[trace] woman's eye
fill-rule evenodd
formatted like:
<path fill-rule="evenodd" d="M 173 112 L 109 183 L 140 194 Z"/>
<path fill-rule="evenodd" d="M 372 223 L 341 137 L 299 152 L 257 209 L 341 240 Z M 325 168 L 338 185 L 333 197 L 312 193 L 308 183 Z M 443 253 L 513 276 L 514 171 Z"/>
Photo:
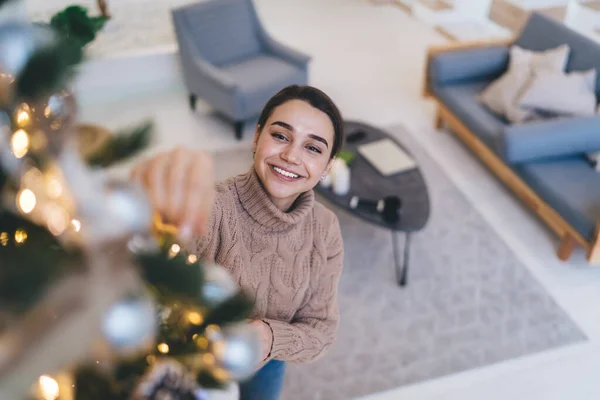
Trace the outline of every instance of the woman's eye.
<path fill-rule="evenodd" d="M 278 140 L 287 140 L 287 138 L 283 135 L 279 133 L 273 133 L 272 136 L 273 137 Z"/>
<path fill-rule="evenodd" d="M 322 151 L 318 148 L 314 146 L 308 146 L 307 148 L 308 150 L 313 152 L 318 153 L 320 154 L 321 152 Z"/>

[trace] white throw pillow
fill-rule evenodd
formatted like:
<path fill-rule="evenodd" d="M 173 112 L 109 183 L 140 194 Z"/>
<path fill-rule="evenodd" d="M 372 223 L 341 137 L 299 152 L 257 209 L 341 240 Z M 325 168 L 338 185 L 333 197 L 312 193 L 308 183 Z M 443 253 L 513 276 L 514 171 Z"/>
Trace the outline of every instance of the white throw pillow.
<path fill-rule="evenodd" d="M 552 113 L 565 116 L 590 116 L 595 114 L 596 104 L 595 86 L 596 82 L 596 69 L 591 69 L 586 71 L 572 72 L 567 74 L 548 70 L 541 70 L 534 73 L 517 101 L 517 105 L 522 108 Z"/>
<path fill-rule="evenodd" d="M 535 118 L 536 114 L 532 110 L 522 109 L 515 103 L 521 94 L 523 89 L 531 77 L 533 72 L 547 70 L 561 72 L 565 69 L 569 53 L 568 44 L 540 52 L 529 51 L 513 44 L 510 49 L 509 60 L 509 66 L 507 72 L 489 85 L 479 96 L 479 100 L 492 111 L 506 117 L 510 122 L 519 123 Z"/>

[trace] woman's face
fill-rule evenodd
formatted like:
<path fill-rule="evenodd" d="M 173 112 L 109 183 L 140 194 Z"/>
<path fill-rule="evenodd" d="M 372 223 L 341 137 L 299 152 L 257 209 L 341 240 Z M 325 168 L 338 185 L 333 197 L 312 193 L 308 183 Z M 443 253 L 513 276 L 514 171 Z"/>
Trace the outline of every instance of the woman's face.
<path fill-rule="evenodd" d="M 262 129 L 256 131 L 254 142 L 254 167 L 267 193 L 276 206 L 283 211 L 287 211 L 299 195 L 315 187 L 324 173 L 331 167 L 333 160 L 330 160 L 331 149 L 334 141 L 334 128 L 332 122 L 326 114 L 302 100 L 290 100 L 276 107 Z"/>

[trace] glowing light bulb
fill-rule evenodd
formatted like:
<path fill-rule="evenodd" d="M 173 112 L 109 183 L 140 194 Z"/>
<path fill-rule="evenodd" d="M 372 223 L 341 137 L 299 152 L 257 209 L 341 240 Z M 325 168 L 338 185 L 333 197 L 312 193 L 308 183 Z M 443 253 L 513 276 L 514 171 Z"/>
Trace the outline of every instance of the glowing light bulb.
<path fill-rule="evenodd" d="M 169 254 L 173 257 L 179 253 L 181 249 L 181 247 L 177 244 L 172 244 L 171 248 L 170 246 Z"/>
<path fill-rule="evenodd" d="M 39 379 L 40 392 L 44 400 L 56 400 L 60 394 L 59 387 L 58 383 L 51 377 L 46 375 L 42 375 Z"/>
<path fill-rule="evenodd" d="M 0 245 L 5 246 L 8 244 L 9 236 L 7 232 L 1 232 L 0 235 Z"/>
<path fill-rule="evenodd" d="M 17 204 L 19 208 L 23 213 L 27 214 L 31 212 L 35 208 L 36 204 L 36 197 L 34 193 L 29 189 L 22 189 L 17 196 Z"/>
<path fill-rule="evenodd" d="M 190 265 L 191 264 L 195 263 L 198 259 L 197 255 L 191 254 L 189 256 L 188 254 L 187 261 Z"/>
<path fill-rule="evenodd" d="M 193 324 L 195 325 L 199 325 L 202 324 L 203 320 L 203 319 L 200 313 L 193 311 L 187 314 L 188 321 Z"/>
<path fill-rule="evenodd" d="M 23 129 L 19 129 L 12 135 L 11 142 L 11 149 L 16 158 L 20 158 L 24 157 L 28 153 L 30 143 L 29 139 L 29 135 Z"/>
<path fill-rule="evenodd" d="M 71 222 L 72 225 L 76 232 L 80 232 L 81 228 L 81 223 L 80 221 L 76 219 L 72 219 Z"/>
<path fill-rule="evenodd" d="M 26 127 L 31 123 L 30 108 L 28 104 L 26 103 L 21 103 L 17 108 L 15 111 L 17 125 L 22 128 Z"/>
<path fill-rule="evenodd" d="M 157 347 L 158 351 L 164 354 L 167 354 L 169 352 L 169 348 L 168 344 L 164 343 L 160 343 Z"/>
<path fill-rule="evenodd" d="M 25 242 L 27 238 L 27 233 L 22 229 L 17 229 L 15 233 L 15 239 L 16 243 L 21 244 Z"/>

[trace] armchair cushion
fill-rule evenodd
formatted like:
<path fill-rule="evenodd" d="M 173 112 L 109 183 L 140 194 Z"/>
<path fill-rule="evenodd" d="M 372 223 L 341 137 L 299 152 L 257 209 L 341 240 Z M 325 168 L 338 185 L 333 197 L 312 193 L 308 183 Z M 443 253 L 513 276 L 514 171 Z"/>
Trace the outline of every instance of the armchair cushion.
<path fill-rule="evenodd" d="M 504 72 L 508 64 L 509 55 L 507 46 L 494 46 L 485 48 L 474 48 L 457 51 L 445 52 L 433 55 L 430 60 L 428 70 L 428 78 L 433 85 L 440 85 L 465 82 L 471 82 L 481 80 L 489 80 L 495 78 Z"/>
<path fill-rule="evenodd" d="M 547 158 L 575 155 L 583 155 L 590 152 L 600 150 L 600 116 L 564 118 L 532 122 L 519 125 L 507 126 L 499 137 L 497 145 L 499 153 L 508 164 L 519 164 Z"/>
<path fill-rule="evenodd" d="M 600 220 L 600 174 L 592 168 L 583 156 L 574 156 L 564 158 L 533 162 L 517 166 L 515 170 L 524 181 L 541 197 L 587 239 L 592 239 L 595 231 L 596 221 Z"/>
<path fill-rule="evenodd" d="M 263 54 L 222 66 L 220 70 L 227 75 L 236 83 L 237 91 L 236 100 L 234 106 L 236 118 L 246 119 L 256 116 L 271 96 L 284 87 L 293 84 L 302 84 L 307 81 L 307 74 L 306 69 L 299 68 L 294 65 L 275 57 Z"/>

